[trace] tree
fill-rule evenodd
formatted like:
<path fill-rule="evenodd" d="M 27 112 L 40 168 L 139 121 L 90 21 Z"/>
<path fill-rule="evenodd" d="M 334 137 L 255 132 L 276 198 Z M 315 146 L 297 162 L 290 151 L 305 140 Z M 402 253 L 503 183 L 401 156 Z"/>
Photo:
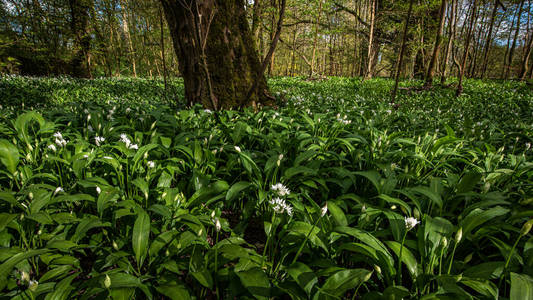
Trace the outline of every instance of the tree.
<path fill-rule="evenodd" d="M 74 55 L 71 61 L 72 75 L 79 77 L 91 77 L 90 64 L 90 58 L 91 36 L 88 30 L 89 26 L 90 14 L 93 4 L 92 0 L 69 0 L 71 15 L 71 23 L 72 31 L 75 37 L 75 44 Z"/>
<path fill-rule="evenodd" d="M 445 20 L 445 16 L 447 1 L 445 0 L 441 0 L 441 5 L 439 11 L 439 16 L 440 20 L 438 29 L 437 29 L 434 48 L 428 68 L 425 85 L 430 86 L 432 85 L 435 69 L 436 64 L 437 66 L 439 52 L 442 39 L 442 34 L 444 27 Z"/>
<path fill-rule="evenodd" d="M 402 66 L 406 43 L 407 38 L 408 26 L 411 15 L 413 3 L 414 0 L 410 0 L 407 15 L 405 21 L 404 29 L 403 31 L 402 42 L 398 59 L 395 70 L 395 81 L 391 96 L 391 103 L 394 103 L 398 87 L 399 79 Z"/>
<path fill-rule="evenodd" d="M 246 17 L 244 0 L 208 0 L 204 1 L 190 0 L 161 0 L 166 18 L 173 41 L 174 48 L 179 61 L 179 69 L 184 79 L 186 97 L 189 104 L 200 103 L 209 109 L 232 108 L 271 104 L 272 100 L 263 72 L 259 73 L 262 68 Z M 255 85 L 256 92 L 249 92 Z"/>

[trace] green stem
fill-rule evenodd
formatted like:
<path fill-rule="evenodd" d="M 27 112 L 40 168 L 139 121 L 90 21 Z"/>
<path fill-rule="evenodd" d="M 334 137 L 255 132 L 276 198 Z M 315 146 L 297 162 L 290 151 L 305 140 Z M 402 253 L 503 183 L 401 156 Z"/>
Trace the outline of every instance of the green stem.
<path fill-rule="evenodd" d="M 220 299 L 218 284 L 217 280 L 218 276 L 217 278 L 218 257 L 218 248 L 217 246 L 219 238 L 219 233 L 217 230 L 216 235 L 216 241 L 214 245 L 216 247 L 215 250 L 215 261 L 214 270 L 215 278 L 214 276 L 215 284 L 215 292 L 217 296 L 217 299 Z"/>
<path fill-rule="evenodd" d="M 498 290 L 500 287 L 502 282 L 506 276 L 507 269 L 514 251 L 520 240 L 522 236 L 522 233 L 515 242 L 507 258 L 502 272 L 502 276 L 500 278 L 498 285 Z"/>
<path fill-rule="evenodd" d="M 400 286 L 401 284 L 402 277 L 401 274 L 401 263 L 403 253 L 403 249 L 406 236 L 409 230 L 407 228 L 402 238 L 401 246 L 400 247 L 400 251 L 398 259 L 397 274 L 397 282 Z"/>
<path fill-rule="evenodd" d="M 267 240 L 264 247 L 261 262 L 261 269 L 263 269 L 265 261 L 266 251 L 272 235 L 274 230 L 274 223 L 276 215 L 276 214 L 274 211 L 273 214 L 271 222 L 271 226 Z"/>
<path fill-rule="evenodd" d="M 447 272 L 447 275 L 450 275 L 452 264 L 454 259 L 454 255 L 458 244 L 457 241 L 454 245 L 454 246 L 451 256 Z"/>
<path fill-rule="evenodd" d="M 321 217 L 317 218 L 313 224 L 312 228 L 311 229 L 306 236 L 304 240 L 300 246 L 292 262 L 293 265 L 297 260 L 300 254 L 303 249 L 304 246 L 309 238 L 310 235 L 313 231 L 316 226 L 317 223 L 320 218 Z"/>

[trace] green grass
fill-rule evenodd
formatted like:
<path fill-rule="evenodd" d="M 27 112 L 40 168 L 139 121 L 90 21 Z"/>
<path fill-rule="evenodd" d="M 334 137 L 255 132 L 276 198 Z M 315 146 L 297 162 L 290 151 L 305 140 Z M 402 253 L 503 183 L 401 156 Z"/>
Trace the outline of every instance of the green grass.
<path fill-rule="evenodd" d="M 382 299 L 394 295 L 408 299 L 526 299 L 533 291 L 533 240 L 528 231 L 533 210 L 533 93 L 524 83 L 467 81 L 464 95 L 455 99 L 453 90 L 442 88 L 399 96 L 397 110 L 388 103 L 391 80 L 376 79 L 361 83 L 359 79 L 335 78 L 317 83 L 295 78 L 275 78 L 269 82 L 279 102 L 279 109 L 218 112 L 220 121 L 199 106 L 184 109 L 182 81 L 173 79 L 166 95 L 161 81 L 141 79 L 109 79 L 85 80 L 7 77 L 0 79 L 0 268 L 0 299 L 122 299 L 129 297 L 152 299 L 258 298 L 333 299 L 337 298 Z M 405 218 L 415 218 L 419 223 L 412 228 L 406 226 Z M 405 82 L 403 86 L 416 86 L 421 82 Z"/>

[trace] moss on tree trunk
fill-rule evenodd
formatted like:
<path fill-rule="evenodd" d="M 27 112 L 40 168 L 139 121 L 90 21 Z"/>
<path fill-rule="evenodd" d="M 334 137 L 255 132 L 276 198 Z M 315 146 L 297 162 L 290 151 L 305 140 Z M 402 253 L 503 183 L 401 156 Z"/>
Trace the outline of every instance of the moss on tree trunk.
<path fill-rule="evenodd" d="M 184 78 L 186 98 L 189 104 L 201 103 L 204 107 L 213 108 L 213 102 L 218 109 L 238 108 L 260 104 L 269 105 L 271 100 L 266 80 L 263 74 L 258 74 L 261 65 L 249 27 L 246 17 L 243 0 L 208 0 L 202 1 L 162 0 L 166 19 L 172 36 L 174 48 L 179 61 L 179 70 Z M 258 81 L 258 92 L 247 99 L 247 95 L 257 77 Z M 213 94 L 210 96 L 206 71 L 203 65 L 204 53 Z M 204 36 L 207 36 L 203 50 L 201 43 Z M 200 35 L 196 30 L 200 27 Z"/>

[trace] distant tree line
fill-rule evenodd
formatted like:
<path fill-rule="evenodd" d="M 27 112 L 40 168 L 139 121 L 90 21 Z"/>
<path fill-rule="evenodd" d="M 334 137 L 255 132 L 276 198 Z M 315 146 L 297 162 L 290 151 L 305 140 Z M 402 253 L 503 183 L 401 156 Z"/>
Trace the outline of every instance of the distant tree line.
<path fill-rule="evenodd" d="M 313 0 L 287 0 L 285 16 L 278 45 L 269 58 L 266 73 L 271 76 L 359 76 L 363 78 L 382 76 L 425 79 L 428 84 L 437 78 L 444 82 L 449 76 L 462 77 L 513 79 L 532 79 L 533 11 L 531 0 L 510 1 L 496 0 Z M 66 74 L 79 77 L 116 76 L 180 76 L 178 57 L 173 49 L 173 41 L 162 2 L 157 0 L 0 0 L 0 72 L 5 74 L 50 75 Z M 265 58 L 275 37 L 282 0 L 241 0 L 242 4 L 255 48 L 261 58 Z M 410 3 L 412 11 L 407 19 Z M 403 57 L 399 65 L 400 51 Z"/>

